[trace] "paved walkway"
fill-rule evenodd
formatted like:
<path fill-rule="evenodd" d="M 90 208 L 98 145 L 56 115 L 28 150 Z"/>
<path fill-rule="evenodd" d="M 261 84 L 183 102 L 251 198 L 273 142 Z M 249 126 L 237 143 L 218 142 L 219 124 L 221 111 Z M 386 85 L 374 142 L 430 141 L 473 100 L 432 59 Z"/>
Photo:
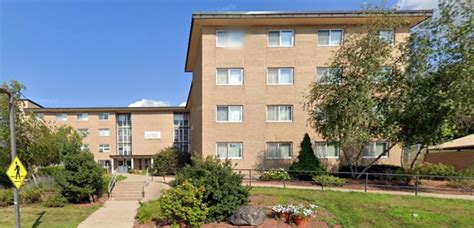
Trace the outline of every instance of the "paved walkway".
<path fill-rule="evenodd" d="M 136 211 L 140 205 L 138 201 L 124 201 L 108 199 L 102 207 L 92 214 L 77 227 L 82 228 L 132 228 L 135 220 Z M 168 188 L 168 186 L 157 179 L 153 179 L 155 180 L 150 182 L 145 191 L 144 201 L 152 200 L 159 197 L 162 189 Z M 123 182 L 130 182 L 145 181 L 145 176 L 141 175 L 125 174 L 121 174 L 127 176 L 127 179 Z"/>
<path fill-rule="evenodd" d="M 458 195 L 448 194 L 430 193 L 426 193 L 422 192 L 417 194 L 419 196 L 423 196 L 439 198 L 453 199 L 457 199 L 474 200 L 474 195 Z M 391 191 L 389 190 L 373 190 L 371 189 L 366 192 L 369 193 L 377 193 L 381 194 L 402 195 L 415 196 L 414 192 Z M 300 189 L 317 190 L 321 190 L 321 186 L 310 186 L 290 185 L 286 185 L 286 188 L 291 189 Z M 266 187 L 285 188 L 280 184 L 264 183 L 258 182 L 256 183 L 252 182 L 252 186 L 259 187 Z M 356 189 L 335 188 L 333 187 L 325 187 L 324 190 L 329 190 L 347 192 L 364 192 L 364 190 Z"/>

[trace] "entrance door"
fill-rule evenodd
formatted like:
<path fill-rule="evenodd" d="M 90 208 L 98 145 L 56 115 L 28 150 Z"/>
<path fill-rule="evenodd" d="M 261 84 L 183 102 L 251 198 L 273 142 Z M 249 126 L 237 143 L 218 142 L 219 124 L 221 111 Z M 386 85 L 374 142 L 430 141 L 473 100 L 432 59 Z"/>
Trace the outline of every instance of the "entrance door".
<path fill-rule="evenodd" d="M 127 160 L 125 159 L 123 160 L 119 160 L 118 163 L 118 172 L 121 173 L 128 173 L 128 167 Z"/>

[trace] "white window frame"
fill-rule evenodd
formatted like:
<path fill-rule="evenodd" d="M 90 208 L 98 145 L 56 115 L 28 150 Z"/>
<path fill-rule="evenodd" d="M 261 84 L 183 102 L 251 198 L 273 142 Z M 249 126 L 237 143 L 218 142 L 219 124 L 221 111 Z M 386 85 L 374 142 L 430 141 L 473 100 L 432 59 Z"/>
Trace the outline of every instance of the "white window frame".
<path fill-rule="evenodd" d="M 345 35 L 344 29 L 340 28 L 333 28 L 329 29 L 321 29 L 317 30 L 317 46 L 326 47 L 336 47 L 341 46 L 344 42 L 344 33 Z M 331 35 L 332 31 L 341 31 L 341 40 L 339 44 L 331 44 Z M 328 44 L 320 44 L 319 41 L 319 32 L 322 31 L 329 31 L 329 37 Z"/>
<path fill-rule="evenodd" d="M 293 105 L 281 105 L 277 104 L 279 105 L 267 105 L 266 108 L 266 122 L 272 123 L 276 123 L 280 122 L 287 123 L 293 122 L 294 118 L 294 110 Z M 280 108 L 283 107 L 291 107 L 291 120 L 280 120 Z M 278 120 L 269 120 L 268 117 L 268 110 L 270 106 L 274 106 L 278 107 Z"/>
<path fill-rule="evenodd" d="M 267 33 L 267 47 L 294 47 L 295 43 L 295 33 L 293 29 L 280 29 L 276 30 L 268 30 Z M 290 31 L 292 32 L 292 36 L 291 45 L 281 45 L 281 32 L 290 32 Z M 270 38 L 269 33 L 272 32 L 279 32 L 279 44 L 277 45 L 270 45 Z"/>
<path fill-rule="evenodd" d="M 232 160 L 242 160 L 243 158 L 244 151 L 243 142 L 216 142 L 216 158 L 222 160 L 227 160 L 225 159 Z M 227 154 L 228 156 L 230 145 L 231 144 L 240 144 L 241 146 L 241 157 L 228 157 L 222 158 L 218 157 L 218 154 L 219 144 L 227 144 Z"/>
<path fill-rule="evenodd" d="M 77 132 L 82 136 L 80 137 L 84 137 L 84 138 L 89 136 L 90 135 L 90 131 L 89 128 L 77 128 Z M 85 133 L 82 133 L 84 129 Z"/>
<path fill-rule="evenodd" d="M 110 113 L 106 112 L 102 112 L 98 114 L 98 119 L 101 121 L 106 121 L 110 120 Z M 101 119 L 101 115 L 104 115 L 102 114 L 107 114 L 107 119 Z"/>
<path fill-rule="evenodd" d="M 110 144 L 99 144 L 98 152 L 102 153 L 106 153 L 111 151 L 111 147 Z"/>
<path fill-rule="evenodd" d="M 372 149 L 375 150 L 377 142 L 378 143 L 382 143 L 386 144 L 386 148 L 388 150 L 383 152 L 386 154 L 381 157 L 382 158 L 388 158 L 389 154 L 389 146 L 388 142 L 380 141 L 372 141 L 368 143 L 371 144 L 372 144 Z M 364 159 L 368 159 L 377 158 L 378 156 L 379 155 L 375 156 L 364 156 L 362 151 L 362 156 Z M 365 145 L 364 148 L 365 150 Z"/>
<path fill-rule="evenodd" d="M 215 33 L 216 39 L 216 47 L 221 48 L 241 48 L 243 47 L 245 42 L 246 34 L 245 32 L 241 30 L 236 29 L 234 30 L 216 30 L 216 35 Z M 230 43 L 231 44 L 227 43 L 222 45 L 222 43 L 220 46 L 219 42 L 218 33 L 220 32 L 226 32 L 230 34 L 231 33 L 238 32 L 242 32 L 243 34 L 243 38 L 242 43 L 238 44 Z"/>
<path fill-rule="evenodd" d="M 242 123 L 243 121 L 244 116 L 243 115 L 243 106 L 241 105 L 217 105 L 215 111 L 215 118 L 217 123 Z M 228 109 L 229 110 L 229 107 L 240 107 L 241 116 L 241 120 L 239 121 L 230 121 L 232 120 L 224 121 L 219 121 L 218 118 L 218 108 L 221 107 L 227 107 Z M 230 119 L 229 116 L 230 112 L 228 111 L 228 119 Z"/>
<path fill-rule="evenodd" d="M 284 86 L 293 85 L 294 83 L 294 68 L 292 67 L 270 67 L 268 68 L 267 69 L 267 85 L 276 86 Z M 291 71 L 291 83 L 280 83 L 281 70 L 283 69 L 290 69 Z M 271 69 L 276 69 L 278 72 L 278 77 L 277 75 L 278 83 L 269 83 L 269 73 Z"/>
<path fill-rule="evenodd" d="M 77 113 L 76 116 L 78 121 L 88 121 L 89 119 L 89 114 L 87 113 Z M 82 116 L 84 115 L 86 117 L 83 119 L 80 117 Z"/>
<path fill-rule="evenodd" d="M 218 86 L 242 86 L 244 82 L 244 69 L 242 68 L 218 68 L 217 67 L 215 76 L 216 75 L 215 79 L 217 87 Z M 229 84 L 230 71 L 232 70 L 240 70 L 241 74 L 241 80 L 240 84 Z M 218 81 L 218 71 L 220 70 L 227 70 L 227 79 L 228 83 L 226 84 L 219 84 Z"/>
<path fill-rule="evenodd" d="M 325 148 L 325 153 L 324 151 L 325 156 L 323 157 L 318 157 L 318 158 L 335 159 L 339 159 L 340 153 L 340 148 L 339 143 L 328 143 L 331 144 L 335 144 L 337 146 L 336 151 L 337 155 L 335 156 L 327 156 L 327 152 L 328 142 L 324 141 L 315 141 L 314 144 L 320 144 L 324 144 Z M 317 153 L 315 150 L 315 154 L 317 157 Z M 315 146 L 317 145 L 313 145 Z"/>
<path fill-rule="evenodd" d="M 66 113 L 59 113 L 57 114 L 56 115 L 56 120 L 59 121 L 68 121 L 68 114 Z M 59 118 L 59 116 L 65 116 L 65 118 Z"/>
<path fill-rule="evenodd" d="M 393 30 L 388 29 L 386 30 L 380 30 L 378 36 L 380 37 L 378 38 L 382 40 L 381 32 L 382 33 L 383 32 L 392 32 L 393 34 L 392 39 L 387 43 L 392 45 L 394 44 L 396 39 L 396 35 L 395 30 L 391 29 Z"/>
<path fill-rule="evenodd" d="M 321 85 L 327 85 L 331 83 L 329 82 L 322 82 L 318 81 L 318 68 L 321 69 L 321 68 L 325 68 L 330 72 L 331 70 L 335 70 L 334 69 L 333 67 L 325 66 L 318 66 L 317 68 L 316 66 L 315 79 L 316 83 L 317 83 Z M 334 77 L 334 75 L 330 75 L 333 77 Z"/>
<path fill-rule="evenodd" d="M 281 142 L 266 142 L 265 158 L 268 160 L 287 160 L 292 159 L 293 153 L 293 143 L 288 141 L 283 141 Z M 277 148 L 279 149 L 280 148 L 280 144 L 289 144 L 290 146 L 290 156 L 288 157 L 269 157 L 268 154 L 268 145 L 271 144 L 277 144 Z"/>
<path fill-rule="evenodd" d="M 110 128 L 99 128 L 98 132 L 98 136 L 101 137 L 109 137 L 110 135 Z M 106 129 L 108 133 L 108 135 L 101 135 L 101 131 L 105 131 Z"/>

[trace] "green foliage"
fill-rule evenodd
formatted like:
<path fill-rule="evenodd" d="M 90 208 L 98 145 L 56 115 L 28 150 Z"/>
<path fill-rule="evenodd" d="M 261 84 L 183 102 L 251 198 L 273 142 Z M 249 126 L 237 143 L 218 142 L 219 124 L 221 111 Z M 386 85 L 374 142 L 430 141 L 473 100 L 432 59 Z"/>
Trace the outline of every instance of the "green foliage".
<path fill-rule="evenodd" d="M 63 171 L 64 171 L 64 166 L 58 165 L 51 165 L 53 166 L 39 167 L 37 173 L 37 174 L 41 176 L 50 176 L 54 177 L 55 176 L 59 173 Z"/>
<path fill-rule="evenodd" d="M 316 157 L 312 147 L 311 140 L 308 134 L 306 133 L 300 145 L 301 150 L 300 150 L 297 161 L 294 161 L 289 168 L 289 173 L 291 177 L 300 179 L 301 180 L 310 180 L 316 174 L 313 172 L 320 172 L 325 171 L 321 164 L 318 158 Z M 309 172 L 297 172 L 299 171 L 311 171 Z"/>
<path fill-rule="evenodd" d="M 14 200 L 13 195 L 13 191 L 10 189 L 0 189 L 0 207 L 4 207 L 8 206 L 13 205 Z"/>
<path fill-rule="evenodd" d="M 92 153 L 86 152 L 80 152 L 78 147 L 76 153 L 70 153 L 64 157 L 64 171 L 55 176 L 57 183 L 61 186 L 63 195 L 71 202 L 88 202 L 93 200 L 94 196 L 101 196 L 103 188 L 102 183 L 102 174 L 101 169 L 98 164 L 94 161 Z"/>
<path fill-rule="evenodd" d="M 194 158 L 192 161 L 192 165 L 185 167 L 178 172 L 175 179 L 174 186 L 178 186 L 187 181 L 198 188 L 204 188 L 205 192 L 204 193 L 203 202 L 208 206 L 209 210 L 207 221 L 223 221 L 233 214 L 235 209 L 247 203 L 249 194 L 249 188 L 242 185 L 243 175 L 238 174 L 233 171 L 231 163 L 228 160 L 223 162 L 216 160 L 209 156 L 205 159 Z"/>
<path fill-rule="evenodd" d="M 163 149 L 158 153 L 154 155 L 153 160 L 153 168 L 155 175 L 174 174 L 179 169 L 190 163 L 190 154 L 188 153 L 180 152 L 177 148 L 173 147 L 168 147 Z"/>
<path fill-rule="evenodd" d="M 318 176 L 314 176 L 313 179 L 314 180 L 316 184 L 324 186 L 342 186 L 346 183 L 345 179 L 340 178 L 335 176 L 329 175 L 316 175 Z"/>
<path fill-rule="evenodd" d="M 457 175 L 455 168 L 452 166 L 440 163 L 436 164 L 429 163 L 425 162 L 426 163 L 422 163 L 415 168 L 415 173 L 421 175 L 442 176 L 453 176 Z"/>
<path fill-rule="evenodd" d="M 202 202 L 204 190 L 203 188 L 197 188 L 187 182 L 185 182 L 177 186 L 168 190 L 164 191 L 162 196 L 158 200 L 147 203 L 138 210 L 137 217 L 140 222 L 145 222 L 151 219 L 159 221 L 163 223 L 176 225 L 181 222 L 184 222 L 192 227 L 200 227 L 206 219 L 209 210 L 206 205 Z M 152 205 L 151 209 L 148 205 Z"/>
<path fill-rule="evenodd" d="M 63 196 L 60 194 L 52 194 L 54 195 L 50 195 L 44 203 L 44 206 L 49 207 L 64 207 L 67 202 L 67 199 Z"/>
<path fill-rule="evenodd" d="M 263 181 L 282 180 L 289 180 L 290 178 L 290 177 L 287 171 L 282 168 L 278 169 L 272 169 L 268 171 L 264 171 L 260 177 L 259 176 L 259 180 Z"/>
<path fill-rule="evenodd" d="M 42 202 L 42 193 L 41 189 L 36 187 L 30 186 L 26 186 L 22 188 L 21 188 L 19 192 L 20 192 L 20 199 L 21 203 L 26 204 L 31 204 L 38 203 Z"/>
<path fill-rule="evenodd" d="M 323 83 L 314 82 L 311 86 L 305 105 L 310 115 L 309 119 L 312 126 L 327 142 L 338 142 L 341 150 L 341 162 L 354 167 L 361 163 L 363 146 L 374 139 L 390 142 L 398 142 L 398 111 L 403 105 L 400 95 L 407 85 L 403 67 L 406 63 L 406 42 L 402 41 L 390 44 L 379 37 L 379 31 L 384 30 L 395 30 L 406 25 L 406 21 L 400 17 L 394 17 L 392 10 L 371 9 L 372 14 L 374 10 L 378 12 L 367 18 L 367 24 L 357 27 L 358 31 L 351 34 L 345 34 L 344 42 L 331 59 L 332 76 Z M 380 159 L 382 155 L 370 161 L 369 167 Z M 358 171 L 355 169 L 350 170 L 354 173 Z"/>
<path fill-rule="evenodd" d="M 467 1 L 441 1 L 439 13 L 420 25 L 411 36 L 409 62 L 407 71 L 408 87 L 400 97 L 404 101 L 405 105 L 400 114 L 401 142 L 405 145 L 421 144 L 423 148 L 444 142 L 449 139 L 463 136 L 474 132 L 474 81 L 474 61 L 472 49 L 473 13 L 472 4 Z M 415 166 L 416 159 L 422 157 L 417 155 L 411 163 L 411 169 Z"/>

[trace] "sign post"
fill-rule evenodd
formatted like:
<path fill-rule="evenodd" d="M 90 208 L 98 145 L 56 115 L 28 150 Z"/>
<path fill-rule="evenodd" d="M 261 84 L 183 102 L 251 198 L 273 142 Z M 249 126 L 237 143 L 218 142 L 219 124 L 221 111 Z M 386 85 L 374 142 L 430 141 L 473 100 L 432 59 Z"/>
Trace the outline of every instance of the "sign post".
<path fill-rule="evenodd" d="M 10 139 L 10 143 L 12 164 L 17 159 L 16 142 L 15 116 L 14 97 L 12 93 L 7 90 L 3 88 L 0 88 L 0 93 L 3 93 L 8 95 L 9 103 L 9 117 Z M 15 218 L 16 228 L 20 228 L 20 220 L 19 199 L 19 193 L 18 188 L 14 188 L 13 190 L 14 196 L 15 214 Z M 20 179 L 21 177 L 21 172 L 20 174 Z M 15 186 L 15 182 L 13 182 L 14 184 Z"/>

